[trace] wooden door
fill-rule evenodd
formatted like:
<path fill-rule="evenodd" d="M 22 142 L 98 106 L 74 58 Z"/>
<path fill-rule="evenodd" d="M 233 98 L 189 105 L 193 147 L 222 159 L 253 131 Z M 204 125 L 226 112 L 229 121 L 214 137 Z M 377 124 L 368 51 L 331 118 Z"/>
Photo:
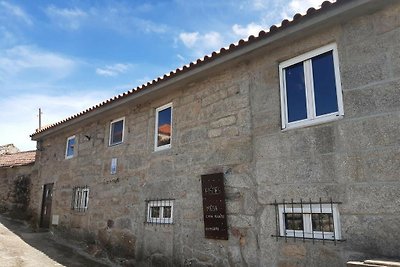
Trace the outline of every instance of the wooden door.
<path fill-rule="evenodd" d="M 41 213 L 40 227 L 45 228 L 49 228 L 50 224 L 51 214 L 52 198 L 53 192 L 53 183 L 49 184 L 45 184 L 43 190 L 42 208 Z"/>

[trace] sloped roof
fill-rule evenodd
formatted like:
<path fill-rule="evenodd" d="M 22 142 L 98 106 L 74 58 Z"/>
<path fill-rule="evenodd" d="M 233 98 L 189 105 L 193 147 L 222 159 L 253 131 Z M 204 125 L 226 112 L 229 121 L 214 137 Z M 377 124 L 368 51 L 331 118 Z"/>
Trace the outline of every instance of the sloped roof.
<path fill-rule="evenodd" d="M 11 167 L 27 165 L 32 164 L 36 161 L 35 160 L 36 151 L 26 151 L 24 152 L 17 152 L 19 153 L 1 155 L 0 158 L 0 168 L 7 167 Z"/>
<path fill-rule="evenodd" d="M 37 135 L 51 129 L 89 113 L 104 108 L 117 101 L 121 101 L 128 97 L 166 82 L 185 73 L 193 71 L 193 70 L 232 53 L 237 50 L 242 49 L 259 41 L 267 39 L 291 27 L 309 19 L 347 3 L 353 2 L 355 0 L 336 0 L 335 2 L 325 1 L 321 4 L 321 7 L 317 9 L 310 7 L 304 15 L 298 13 L 293 16 L 292 20 L 284 19 L 279 26 L 273 25 L 266 31 L 260 31 L 257 37 L 252 35 L 245 40 L 241 39 L 237 43 L 233 43 L 228 46 L 203 57 L 198 59 L 195 61 L 183 66 L 164 75 L 128 91 L 113 97 L 87 109 L 65 119 L 58 122 L 36 130 L 36 132 L 31 135 L 32 139 Z"/>

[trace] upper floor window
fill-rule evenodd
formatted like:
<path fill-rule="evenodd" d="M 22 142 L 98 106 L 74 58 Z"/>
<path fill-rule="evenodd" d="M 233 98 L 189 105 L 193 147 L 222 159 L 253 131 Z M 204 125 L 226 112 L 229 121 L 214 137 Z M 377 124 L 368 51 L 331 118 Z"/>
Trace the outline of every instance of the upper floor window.
<path fill-rule="evenodd" d="M 164 149 L 169 148 L 171 147 L 172 125 L 172 103 L 170 103 L 156 109 L 156 117 L 155 140 L 155 151 L 161 150 Z"/>
<path fill-rule="evenodd" d="M 110 123 L 110 133 L 109 144 L 110 146 L 119 144 L 123 142 L 124 134 L 124 118 L 120 118 L 115 120 Z"/>
<path fill-rule="evenodd" d="M 67 159 L 72 158 L 74 156 L 75 144 L 75 136 L 72 136 L 67 138 L 66 146 L 65 157 Z"/>
<path fill-rule="evenodd" d="M 343 109 L 341 85 L 336 44 L 331 44 L 283 62 L 279 65 L 280 75 L 281 104 L 282 122 L 282 128 L 292 128 L 320 123 L 332 120 L 340 117 L 344 114 Z"/>

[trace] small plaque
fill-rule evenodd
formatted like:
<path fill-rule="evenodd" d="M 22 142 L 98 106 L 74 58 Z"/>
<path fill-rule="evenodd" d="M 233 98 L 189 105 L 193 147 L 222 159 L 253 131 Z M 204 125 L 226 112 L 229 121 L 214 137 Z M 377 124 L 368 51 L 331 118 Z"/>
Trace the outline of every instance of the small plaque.
<path fill-rule="evenodd" d="M 218 174 L 202 175 L 201 178 L 202 185 L 203 207 L 205 235 L 206 238 L 228 240 L 227 222 L 226 213 L 225 197 L 224 186 L 224 180 L 223 173 L 216 173 Z"/>

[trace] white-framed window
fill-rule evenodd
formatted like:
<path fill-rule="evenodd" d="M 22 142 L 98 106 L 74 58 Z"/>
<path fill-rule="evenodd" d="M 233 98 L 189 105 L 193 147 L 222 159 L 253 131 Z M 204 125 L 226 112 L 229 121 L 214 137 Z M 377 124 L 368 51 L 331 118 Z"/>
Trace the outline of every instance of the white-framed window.
<path fill-rule="evenodd" d="M 111 163 L 110 174 L 116 174 L 117 170 L 117 158 L 112 158 Z"/>
<path fill-rule="evenodd" d="M 65 158 L 68 159 L 74 157 L 75 145 L 76 141 L 75 135 L 67 138 L 65 154 Z"/>
<path fill-rule="evenodd" d="M 340 75 L 337 48 L 336 44 L 330 44 L 283 62 L 279 66 L 280 80 L 281 102 L 282 129 L 288 129 L 317 124 L 337 119 L 344 116 Z"/>
<path fill-rule="evenodd" d="M 84 212 L 88 209 L 89 193 L 89 188 L 86 186 L 82 187 L 75 187 L 73 188 L 72 205 L 72 209 L 79 212 Z"/>
<path fill-rule="evenodd" d="M 173 200 L 149 200 L 151 201 L 147 201 L 147 223 L 164 224 L 172 224 L 173 222 Z"/>
<path fill-rule="evenodd" d="M 124 139 L 124 131 L 125 117 L 124 117 L 111 121 L 110 126 L 109 146 L 117 145 L 122 143 Z"/>
<path fill-rule="evenodd" d="M 173 111 L 172 103 L 171 103 L 164 105 L 156 109 L 155 135 L 155 151 L 157 151 L 170 148 L 171 147 L 172 129 L 172 109 Z"/>
<path fill-rule="evenodd" d="M 278 205 L 279 217 L 280 236 L 303 238 L 321 239 L 330 240 L 341 240 L 341 233 L 339 213 L 337 204 L 327 203 L 319 203 L 317 204 L 282 204 Z"/>

